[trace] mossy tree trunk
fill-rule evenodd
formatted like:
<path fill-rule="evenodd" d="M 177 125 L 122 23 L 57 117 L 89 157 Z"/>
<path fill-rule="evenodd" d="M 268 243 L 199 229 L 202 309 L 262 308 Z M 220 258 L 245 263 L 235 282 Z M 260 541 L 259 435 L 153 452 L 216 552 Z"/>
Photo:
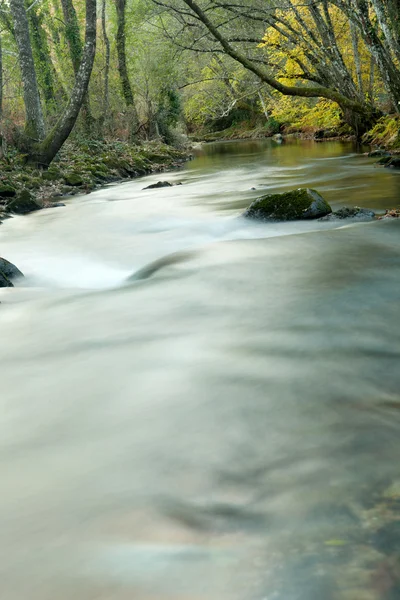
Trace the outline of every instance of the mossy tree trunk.
<path fill-rule="evenodd" d="M 77 76 L 82 60 L 83 48 L 79 23 L 76 11 L 74 6 L 72 0 L 61 0 L 62 7 L 65 25 L 65 34 L 69 48 L 70 56 L 75 76 Z M 85 95 L 82 107 L 82 112 L 87 133 L 91 133 L 93 127 L 94 121 L 91 111 L 88 94 Z"/>
<path fill-rule="evenodd" d="M 96 0 L 86 0 L 86 27 L 85 44 L 83 49 L 82 58 L 76 77 L 74 86 L 67 106 L 54 127 L 43 141 L 33 147 L 29 157 L 29 162 L 44 167 L 48 166 L 69 136 L 75 124 L 86 95 L 93 67 L 96 47 Z"/>
<path fill-rule="evenodd" d="M 42 19 L 36 9 L 36 5 L 31 4 L 27 9 L 28 19 L 30 27 L 32 46 L 36 67 L 38 70 L 38 78 L 40 87 L 42 91 L 46 106 L 50 111 L 54 110 L 55 101 L 56 101 L 54 76 L 55 72 L 47 40 L 47 35 L 43 28 Z"/>
<path fill-rule="evenodd" d="M 117 28 L 116 45 L 118 61 L 118 69 L 121 85 L 122 94 L 131 117 L 131 123 L 130 128 L 132 137 L 134 131 L 138 125 L 138 116 L 135 104 L 133 90 L 129 78 L 126 54 L 126 0 L 115 0 L 115 4 L 117 17 Z"/>
<path fill-rule="evenodd" d="M 13 19 L 13 28 L 18 49 L 19 61 L 23 83 L 23 92 L 26 116 L 25 133 L 28 142 L 33 141 L 38 142 L 44 138 L 45 134 L 45 127 L 36 74 L 29 31 L 29 26 L 27 14 L 24 4 L 24 0 L 9 0 L 10 7 Z"/>

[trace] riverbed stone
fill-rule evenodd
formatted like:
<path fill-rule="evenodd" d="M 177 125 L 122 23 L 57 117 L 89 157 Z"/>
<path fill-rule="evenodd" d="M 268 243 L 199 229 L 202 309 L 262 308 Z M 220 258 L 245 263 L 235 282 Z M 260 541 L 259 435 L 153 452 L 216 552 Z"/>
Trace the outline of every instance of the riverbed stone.
<path fill-rule="evenodd" d="M 350 218 L 356 218 L 359 220 L 371 220 L 375 218 L 375 213 L 371 210 L 358 207 L 342 207 L 336 211 L 329 214 L 319 219 L 321 221 L 332 221 L 345 219 Z"/>
<path fill-rule="evenodd" d="M 249 218 L 260 220 L 288 221 L 295 220 L 316 219 L 329 214 L 333 211 L 330 206 L 322 196 L 315 190 L 307 188 L 301 188 L 280 194 L 269 194 L 256 199 L 245 212 L 243 216 Z"/>
<path fill-rule="evenodd" d="M 12 282 L 4 275 L 3 275 L 0 270 L 0 288 L 10 287 L 14 287 Z"/>
<path fill-rule="evenodd" d="M 400 169 L 400 157 L 398 156 L 394 156 L 385 164 L 385 168 L 391 168 Z"/>
<path fill-rule="evenodd" d="M 34 198 L 32 194 L 26 189 L 19 191 L 17 196 L 9 201 L 6 206 L 7 211 L 18 214 L 25 214 L 41 209 L 42 207 Z"/>
<path fill-rule="evenodd" d="M 13 264 L 7 260 L 3 258 L 0 257 L 0 273 L 8 279 L 13 279 L 17 278 L 22 277 L 24 276 L 22 272 Z"/>
<path fill-rule="evenodd" d="M 142 189 L 151 189 L 167 187 L 172 187 L 172 185 L 170 182 L 164 181 L 160 181 L 158 182 L 150 185 Z"/>
<path fill-rule="evenodd" d="M 385 150 L 381 149 L 377 149 L 368 153 L 368 156 L 371 157 L 386 157 L 390 156 L 390 153 Z"/>

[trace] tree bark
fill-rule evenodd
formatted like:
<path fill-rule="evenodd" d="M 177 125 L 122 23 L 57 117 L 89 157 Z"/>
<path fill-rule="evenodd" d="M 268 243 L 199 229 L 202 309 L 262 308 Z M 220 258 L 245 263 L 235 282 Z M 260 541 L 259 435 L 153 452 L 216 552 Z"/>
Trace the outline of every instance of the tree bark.
<path fill-rule="evenodd" d="M 353 54 L 356 73 L 357 82 L 360 94 L 363 95 L 363 89 L 362 70 L 359 49 L 359 41 L 358 32 L 353 22 L 350 20 L 350 31 L 352 43 Z"/>
<path fill-rule="evenodd" d="M 75 76 L 76 78 L 82 61 L 83 47 L 81 36 L 79 23 L 76 11 L 74 6 L 72 0 L 61 0 L 62 7 L 65 25 L 65 33 L 70 53 L 71 60 Z M 87 131 L 90 132 L 94 121 L 91 112 L 90 104 L 88 96 L 86 94 L 82 106 L 82 110 Z"/>
<path fill-rule="evenodd" d="M 10 7 L 13 19 L 15 36 L 18 49 L 19 59 L 23 83 L 24 100 L 26 116 L 25 130 L 25 134 L 29 140 L 38 142 L 43 139 L 45 135 L 45 128 L 36 75 L 29 32 L 28 18 L 26 12 L 23 0 L 10 0 Z"/>
<path fill-rule="evenodd" d="M 117 15 L 117 35 L 116 42 L 118 61 L 118 69 L 121 83 L 121 87 L 124 99 L 127 106 L 134 106 L 134 98 L 128 74 L 126 56 L 126 44 L 125 21 L 126 0 L 115 0 L 116 11 Z"/>
<path fill-rule="evenodd" d="M 36 10 L 36 6 L 32 6 L 27 12 L 31 35 L 33 53 L 34 53 L 38 70 L 38 78 L 46 105 L 50 108 L 54 108 L 54 103 L 56 99 L 55 95 L 54 76 L 54 69 L 45 32 L 43 30 L 42 21 Z"/>
<path fill-rule="evenodd" d="M 110 60 L 110 42 L 107 34 L 106 21 L 106 0 L 102 0 L 102 16 L 101 20 L 102 24 L 102 32 L 105 49 L 105 64 L 104 81 L 103 104 L 103 124 L 107 119 L 109 107 L 109 82 Z"/>
<path fill-rule="evenodd" d="M 76 76 L 75 83 L 69 102 L 63 113 L 54 127 L 43 142 L 37 145 L 33 150 L 29 158 L 29 162 L 45 167 L 49 165 L 70 134 L 76 122 L 87 91 L 94 63 L 96 44 L 96 0 L 86 0 L 86 27 L 85 44 L 82 55 L 82 59 Z"/>

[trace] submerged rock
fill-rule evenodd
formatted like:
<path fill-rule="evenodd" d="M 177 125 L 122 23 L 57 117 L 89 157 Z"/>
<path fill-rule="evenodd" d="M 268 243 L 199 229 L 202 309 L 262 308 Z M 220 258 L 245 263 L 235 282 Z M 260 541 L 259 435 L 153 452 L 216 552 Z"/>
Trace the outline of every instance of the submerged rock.
<path fill-rule="evenodd" d="M 9 287 L 14 287 L 11 281 L 4 275 L 3 275 L 0 270 L 0 288 Z"/>
<path fill-rule="evenodd" d="M 385 164 L 385 168 L 393 168 L 400 169 L 400 157 L 398 156 L 394 156 Z"/>
<path fill-rule="evenodd" d="M 391 156 L 390 153 L 385 150 L 381 149 L 377 149 L 368 153 L 368 157 L 387 157 Z"/>
<path fill-rule="evenodd" d="M 391 210 L 386 210 L 385 214 L 379 217 L 380 220 L 384 219 L 399 218 L 400 218 L 400 209 L 393 209 Z"/>
<path fill-rule="evenodd" d="M 394 158 L 390 155 L 386 155 L 388 156 L 384 156 L 375 164 L 382 165 L 386 165 L 391 162 L 392 158 Z"/>
<path fill-rule="evenodd" d="M 330 205 L 325 200 L 317 191 L 306 188 L 301 188 L 296 190 L 291 191 L 280 194 L 271 194 L 263 196 L 255 200 L 245 212 L 243 216 L 254 219 L 263 220 L 288 221 L 292 220 L 315 219 L 326 215 L 332 212 Z"/>
<path fill-rule="evenodd" d="M 42 207 L 34 198 L 30 192 L 26 189 L 24 189 L 14 198 L 7 202 L 6 208 L 8 212 L 12 212 L 18 214 L 24 214 L 41 209 Z"/>
<path fill-rule="evenodd" d="M 330 214 L 319 219 L 321 221 L 331 221 L 340 220 L 348 218 L 356 218 L 360 220 L 370 220 L 375 218 L 375 213 L 371 210 L 358 207 L 343 207 Z"/>
<path fill-rule="evenodd" d="M 23 273 L 13 264 L 5 259 L 0 257 L 0 287 L 13 287 L 12 279 L 23 277 Z"/>
<path fill-rule="evenodd" d="M 160 181 L 158 182 L 150 185 L 142 189 L 145 189 L 143 190 L 150 189 L 160 188 L 167 187 L 172 187 L 173 184 L 169 183 L 171 182 L 164 181 Z"/>

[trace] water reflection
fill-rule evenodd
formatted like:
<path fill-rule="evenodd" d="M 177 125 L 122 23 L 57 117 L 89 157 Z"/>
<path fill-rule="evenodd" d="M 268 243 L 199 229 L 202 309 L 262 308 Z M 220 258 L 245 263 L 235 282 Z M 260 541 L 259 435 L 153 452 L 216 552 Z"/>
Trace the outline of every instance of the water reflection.
<path fill-rule="evenodd" d="M 287 190 L 298 187 L 313 187 L 319 190 L 333 206 L 351 205 L 360 206 L 377 210 L 383 210 L 391 206 L 399 206 L 400 188 L 400 173 L 377 166 L 377 160 L 361 155 L 370 149 L 350 142 L 327 142 L 305 141 L 289 137 L 283 144 L 278 144 L 271 140 L 256 140 L 236 142 L 223 142 L 204 145 L 192 165 L 192 169 L 206 169 L 217 174 L 221 168 L 225 170 L 226 180 L 231 172 L 240 165 L 242 172 L 238 180 L 233 178 L 234 186 L 243 181 L 251 183 L 251 187 L 273 193 Z M 229 207 L 235 207 L 232 202 Z"/>

